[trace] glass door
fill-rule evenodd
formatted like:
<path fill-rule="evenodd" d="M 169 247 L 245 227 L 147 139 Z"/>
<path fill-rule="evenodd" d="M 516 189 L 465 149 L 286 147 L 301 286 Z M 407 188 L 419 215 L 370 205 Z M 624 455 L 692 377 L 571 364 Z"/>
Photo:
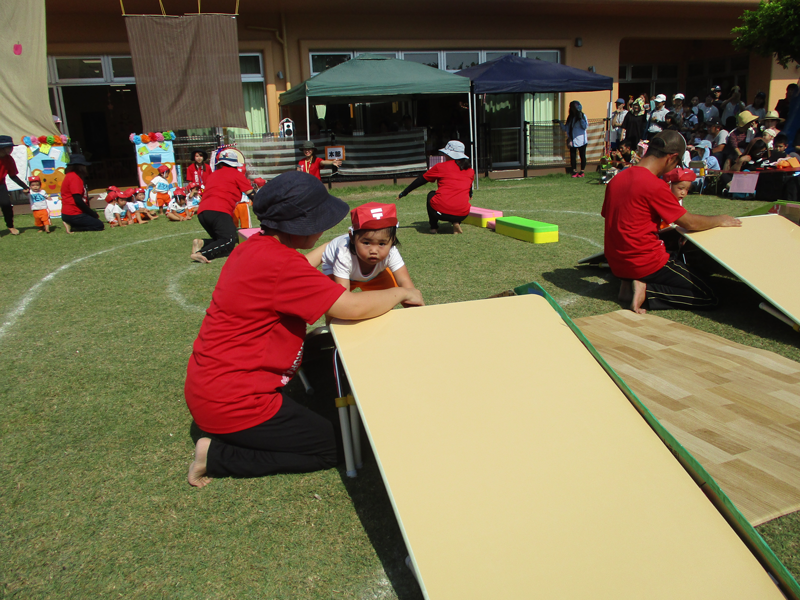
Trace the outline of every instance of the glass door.
<path fill-rule="evenodd" d="M 488 132 L 488 153 L 491 158 L 492 168 L 519 167 L 522 163 L 522 103 L 520 94 L 488 94 L 484 96 L 483 109 L 484 131 Z"/>

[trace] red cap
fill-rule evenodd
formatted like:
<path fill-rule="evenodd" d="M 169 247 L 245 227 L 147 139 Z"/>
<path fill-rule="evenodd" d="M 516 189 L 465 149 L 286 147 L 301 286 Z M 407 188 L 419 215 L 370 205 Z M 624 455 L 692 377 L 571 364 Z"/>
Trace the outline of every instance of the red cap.
<path fill-rule="evenodd" d="M 134 190 L 133 188 L 129 188 L 121 192 L 117 195 L 121 198 L 125 198 L 126 199 L 132 197 L 134 194 Z"/>
<path fill-rule="evenodd" d="M 663 179 L 668 183 L 687 182 L 692 182 L 696 180 L 696 174 L 692 169 L 680 168 L 676 168 L 663 175 Z"/>
<path fill-rule="evenodd" d="M 157 169 L 159 173 L 164 173 L 169 171 L 169 167 L 166 167 L 168 166 L 162 164 Z"/>
<path fill-rule="evenodd" d="M 177 195 L 180 196 L 185 196 L 186 194 L 184 188 L 175 188 L 173 191 L 173 196 Z"/>
<path fill-rule="evenodd" d="M 376 230 L 395 226 L 399 223 L 396 214 L 396 206 L 393 204 L 385 204 L 374 202 L 369 202 L 351 210 L 351 219 L 354 230 Z"/>
<path fill-rule="evenodd" d="M 116 190 L 112 190 L 107 193 L 107 194 L 105 198 L 105 201 L 109 204 L 115 201 L 118 197 L 118 193 Z"/>
<path fill-rule="evenodd" d="M 38 182 L 41 183 L 41 181 L 40 177 L 36 176 L 31 176 L 26 180 L 30 183 L 34 182 Z"/>
<path fill-rule="evenodd" d="M 191 182 L 186 185 L 185 188 L 189 190 L 200 187 L 198 186 L 200 185 L 194 182 Z"/>
<path fill-rule="evenodd" d="M 107 189 L 108 192 L 115 191 L 115 192 L 119 192 L 119 189 L 115 186 L 109 186 Z"/>
<path fill-rule="evenodd" d="M 266 183 L 266 181 L 262 178 L 255 178 L 254 181 L 254 183 L 260 187 L 263 187 Z"/>
<path fill-rule="evenodd" d="M 135 189 L 134 190 L 134 195 L 141 193 L 146 193 L 146 190 L 143 188 L 137 188 Z"/>

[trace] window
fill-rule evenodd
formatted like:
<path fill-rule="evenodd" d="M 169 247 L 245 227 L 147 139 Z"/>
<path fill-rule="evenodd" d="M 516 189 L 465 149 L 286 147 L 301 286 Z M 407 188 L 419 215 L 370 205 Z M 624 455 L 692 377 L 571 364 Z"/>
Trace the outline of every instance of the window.
<path fill-rule="evenodd" d="M 256 54 L 243 54 L 239 56 L 240 69 L 242 76 L 247 75 L 262 75 L 260 55 Z"/>
<path fill-rule="evenodd" d="M 627 65 L 619 65 L 618 78 L 621 81 L 627 80 L 628 76 L 627 72 L 628 68 Z"/>
<path fill-rule="evenodd" d="M 112 77 L 114 80 L 121 79 L 134 78 L 133 66 L 131 57 L 111 57 Z"/>
<path fill-rule="evenodd" d="M 556 50 L 529 50 L 524 52 L 524 56 L 527 58 L 545 61 L 545 62 L 560 63 L 560 51 Z"/>
<path fill-rule="evenodd" d="M 403 52 L 402 59 L 427 65 L 439 69 L 439 52 Z"/>
<path fill-rule="evenodd" d="M 479 52 L 449 52 L 445 52 L 445 70 L 453 72 L 458 71 L 473 66 L 475 66 L 481 62 L 480 59 Z"/>
<path fill-rule="evenodd" d="M 397 52 L 377 52 L 367 51 L 365 52 L 357 52 L 356 56 L 363 54 L 368 54 L 388 58 L 397 58 Z"/>
<path fill-rule="evenodd" d="M 486 51 L 485 54 L 485 60 L 482 62 L 486 62 L 500 58 L 509 54 L 517 56 L 521 55 L 519 51 Z"/>
<path fill-rule="evenodd" d="M 678 65 L 657 65 L 657 79 L 678 79 Z"/>
<path fill-rule="evenodd" d="M 87 80 L 104 81 L 103 66 L 102 57 L 63 58 L 60 57 L 55 59 L 55 67 L 56 75 L 58 80 Z"/>
<path fill-rule="evenodd" d="M 632 65 L 631 68 L 631 79 L 635 80 L 638 79 L 653 79 L 653 69 L 652 65 Z"/>
<path fill-rule="evenodd" d="M 325 71 L 328 69 L 343 63 L 351 59 L 352 55 L 351 51 L 346 53 L 313 53 L 310 55 L 312 76 Z"/>

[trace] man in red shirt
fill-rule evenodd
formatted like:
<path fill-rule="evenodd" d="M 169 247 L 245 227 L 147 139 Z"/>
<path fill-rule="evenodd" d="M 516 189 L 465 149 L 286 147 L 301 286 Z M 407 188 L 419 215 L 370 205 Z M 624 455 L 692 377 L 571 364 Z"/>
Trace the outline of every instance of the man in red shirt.
<path fill-rule="evenodd" d="M 646 299 L 650 309 L 681 308 L 711 308 L 719 302 L 710 287 L 685 264 L 671 259 L 658 235 L 660 222 L 674 223 L 690 231 L 700 231 L 718 227 L 740 227 L 742 222 L 728 215 L 706 216 L 689 213 L 681 206 L 664 181 L 658 178 L 679 165 L 686 149 L 686 142 L 678 132 L 669 130 L 660 133 L 653 138 L 644 157 L 638 164 L 623 171 L 611 180 L 606 189 L 604 203 L 601 213 L 605 220 L 605 255 L 613 274 L 623 280 L 620 291 L 620 299 L 631 300 L 631 310 L 641 314 L 646 312 L 643 306 Z"/>
<path fill-rule="evenodd" d="M 205 193 L 198 209 L 198 220 L 211 238 L 206 240 L 197 239 L 193 240 L 191 258 L 195 262 L 207 263 L 216 258 L 227 256 L 232 252 L 237 242 L 238 234 L 233 219 L 234 210 L 244 192 L 251 200 L 254 194 L 251 183 L 238 169 L 241 165 L 235 152 L 231 151 L 223 151 L 219 156 L 216 163 L 216 169 L 206 180 Z"/>
<path fill-rule="evenodd" d="M 14 226 L 13 218 L 14 214 L 10 196 L 7 188 L 6 181 L 7 176 L 19 186 L 25 190 L 29 189 L 27 185 L 18 177 L 18 171 L 15 161 L 11 155 L 14 146 L 12 138 L 6 135 L 0 135 L 0 205 L 6 225 L 12 235 L 18 235 L 19 231 Z"/>

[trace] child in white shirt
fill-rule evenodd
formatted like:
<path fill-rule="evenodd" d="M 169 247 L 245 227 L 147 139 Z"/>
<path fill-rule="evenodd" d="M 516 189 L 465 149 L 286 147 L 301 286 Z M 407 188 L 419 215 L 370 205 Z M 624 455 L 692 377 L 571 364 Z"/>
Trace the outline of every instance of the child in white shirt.
<path fill-rule="evenodd" d="M 41 179 L 37 176 L 33 176 L 28 178 L 30 201 L 32 213 L 34 217 L 35 227 L 41 227 L 40 232 L 50 233 L 50 215 L 47 203 L 48 196 L 41 191 Z"/>
<path fill-rule="evenodd" d="M 174 190 L 172 201 L 168 205 L 167 219 L 171 221 L 184 221 L 192 218 L 189 207 L 188 207 L 184 190 L 181 187 Z"/>
<path fill-rule="evenodd" d="M 122 216 L 123 211 L 119 204 L 120 200 L 116 191 L 110 190 L 107 195 L 106 198 L 107 205 L 104 210 L 104 215 L 110 227 L 119 227 L 127 225 L 127 223 Z"/>
<path fill-rule="evenodd" d="M 352 231 L 336 238 L 308 255 L 312 265 L 316 257 L 310 255 L 322 252 L 322 272 L 349 290 L 359 288 L 363 291 L 386 289 L 394 287 L 415 288 L 404 262 L 397 249 L 398 241 L 396 235 L 397 225 L 396 208 L 394 204 L 384 204 L 372 202 L 359 206 L 351 211 Z"/>

